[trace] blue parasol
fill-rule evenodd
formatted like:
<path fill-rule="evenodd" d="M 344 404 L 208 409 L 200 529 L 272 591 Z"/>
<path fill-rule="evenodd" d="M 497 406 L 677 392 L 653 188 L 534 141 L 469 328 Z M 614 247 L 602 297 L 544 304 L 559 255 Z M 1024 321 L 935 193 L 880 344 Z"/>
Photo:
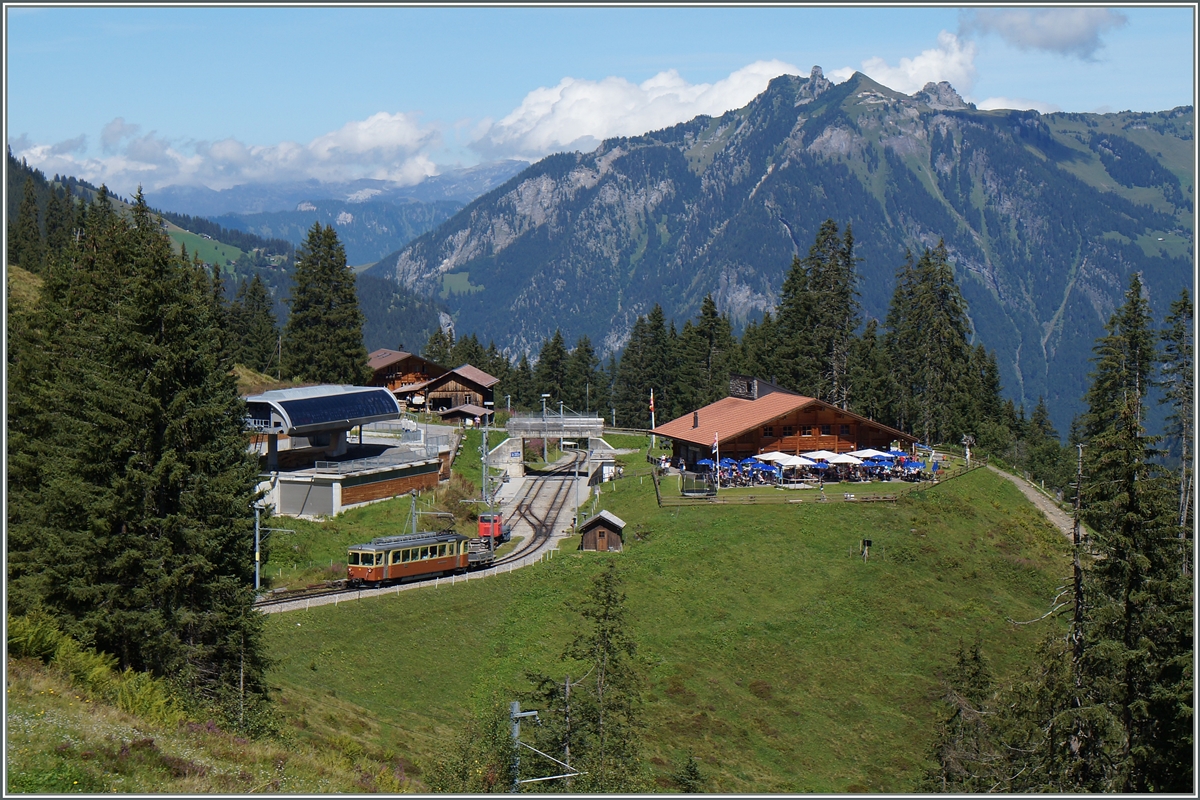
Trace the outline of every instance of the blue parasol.
<path fill-rule="evenodd" d="M 706 466 L 713 466 L 714 462 L 710 459 L 701 459 L 695 462 L 697 465 Z"/>

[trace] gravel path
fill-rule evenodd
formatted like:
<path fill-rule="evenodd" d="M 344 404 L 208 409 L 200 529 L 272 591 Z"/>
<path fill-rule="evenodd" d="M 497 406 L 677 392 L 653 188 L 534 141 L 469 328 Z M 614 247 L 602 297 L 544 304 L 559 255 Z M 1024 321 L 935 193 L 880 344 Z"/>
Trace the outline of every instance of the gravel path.
<path fill-rule="evenodd" d="M 1021 490 L 1023 494 L 1045 514 L 1049 521 L 1062 531 L 1069 539 L 1073 539 L 1073 519 L 1029 482 L 1023 479 L 999 469 L 992 465 L 988 465 L 989 469 L 998 475 L 1011 481 Z"/>

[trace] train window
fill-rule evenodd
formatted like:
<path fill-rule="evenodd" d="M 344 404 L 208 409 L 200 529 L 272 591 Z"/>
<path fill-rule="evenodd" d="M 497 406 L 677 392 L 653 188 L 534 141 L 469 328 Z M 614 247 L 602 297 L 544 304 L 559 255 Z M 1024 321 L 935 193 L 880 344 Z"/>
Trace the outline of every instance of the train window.
<path fill-rule="evenodd" d="M 393 550 L 391 556 L 391 564 L 397 564 L 401 562 L 401 555 L 403 551 L 399 550 Z"/>
<path fill-rule="evenodd" d="M 428 547 L 422 547 L 420 553 L 420 558 L 424 560 L 429 558 L 430 556 Z"/>
<path fill-rule="evenodd" d="M 446 554 L 447 546 L 444 544 L 438 546 L 438 556 L 443 558 Z"/>
<path fill-rule="evenodd" d="M 348 564 L 351 566 L 355 566 L 360 565 L 359 553 L 351 551 L 348 556 Z"/>
<path fill-rule="evenodd" d="M 374 565 L 382 565 L 383 561 L 384 553 L 374 553 Z M 370 557 L 368 554 L 367 558 L 369 559 Z"/>
<path fill-rule="evenodd" d="M 406 549 L 402 551 L 402 562 L 409 562 L 411 559 L 411 550 Z"/>

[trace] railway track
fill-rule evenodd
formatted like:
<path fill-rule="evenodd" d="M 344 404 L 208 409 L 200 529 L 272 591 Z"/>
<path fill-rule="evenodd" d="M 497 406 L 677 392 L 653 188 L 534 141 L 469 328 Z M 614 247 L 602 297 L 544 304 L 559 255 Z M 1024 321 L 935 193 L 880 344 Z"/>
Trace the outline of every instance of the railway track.
<path fill-rule="evenodd" d="M 580 453 L 572 453 L 572 461 L 552 467 L 544 478 L 527 485 L 522 495 L 517 501 L 510 517 L 514 523 L 523 523 L 529 526 L 531 535 L 520 543 L 517 549 L 495 562 L 495 566 L 502 566 L 526 559 L 537 554 L 550 543 L 559 517 L 565 509 L 574 489 L 575 470 Z"/>
<path fill-rule="evenodd" d="M 532 563 L 549 549 L 559 517 L 566 508 L 574 490 L 575 469 L 580 453 L 572 453 L 571 461 L 548 468 L 541 479 L 527 482 L 511 513 L 514 525 L 522 523 L 529 526 L 531 534 L 520 542 L 515 550 L 498 559 L 490 566 L 462 576 L 439 577 L 433 576 L 376 588 L 345 587 L 341 588 L 316 588 L 266 597 L 252 606 L 268 614 L 307 608 L 315 602 L 319 605 L 346 599 L 357 599 L 449 582 L 453 584 L 460 580 L 474 580 L 516 568 L 523 563 Z"/>

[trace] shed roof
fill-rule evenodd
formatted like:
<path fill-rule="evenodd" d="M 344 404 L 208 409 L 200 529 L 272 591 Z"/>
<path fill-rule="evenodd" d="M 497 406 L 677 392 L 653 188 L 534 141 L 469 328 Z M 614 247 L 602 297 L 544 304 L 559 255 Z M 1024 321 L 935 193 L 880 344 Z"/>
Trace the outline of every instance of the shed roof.
<path fill-rule="evenodd" d="M 464 404 L 438 413 L 444 418 L 451 415 L 460 414 L 464 416 L 478 417 L 482 418 L 493 413 L 487 409 L 473 404 Z"/>
<path fill-rule="evenodd" d="M 619 533 L 627 524 L 617 516 L 606 510 L 602 510 L 597 514 L 589 519 L 580 526 L 580 532 L 582 533 L 594 527 L 602 521 L 608 522 L 608 524 L 615 527 Z"/>

